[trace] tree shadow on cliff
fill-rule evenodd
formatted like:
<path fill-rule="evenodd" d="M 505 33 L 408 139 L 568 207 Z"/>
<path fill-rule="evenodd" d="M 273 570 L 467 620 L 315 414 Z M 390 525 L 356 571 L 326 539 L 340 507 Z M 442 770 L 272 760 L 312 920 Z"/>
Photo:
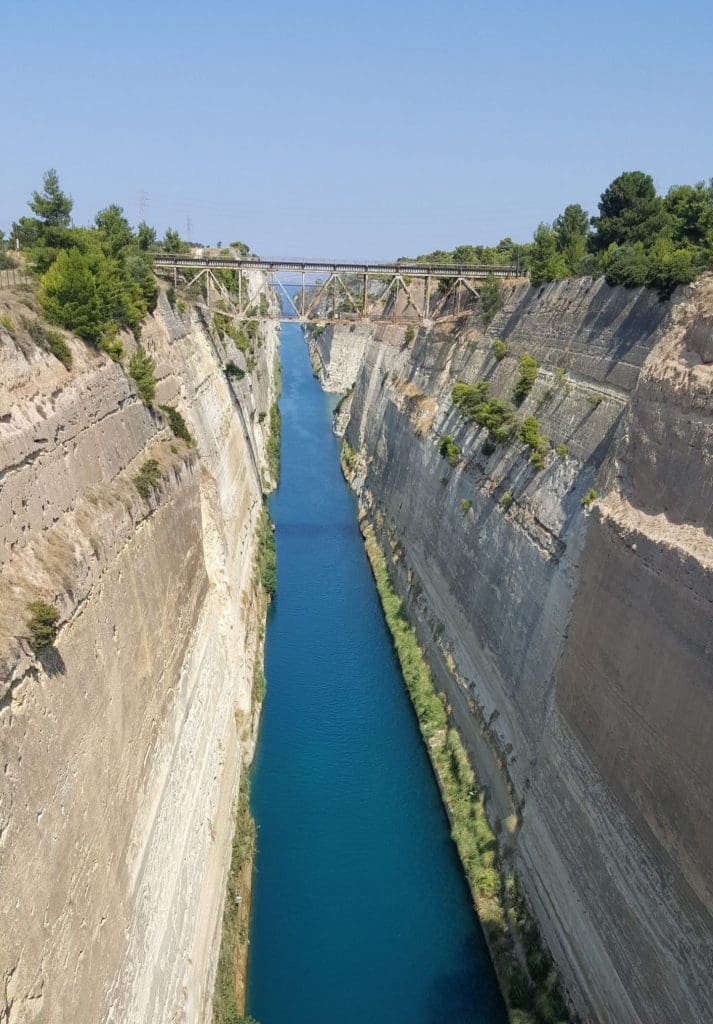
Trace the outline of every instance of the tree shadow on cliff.
<path fill-rule="evenodd" d="M 66 674 L 66 665 L 60 653 L 54 645 L 48 647 L 39 654 L 38 658 L 47 676 L 51 678 L 64 675 Z"/>

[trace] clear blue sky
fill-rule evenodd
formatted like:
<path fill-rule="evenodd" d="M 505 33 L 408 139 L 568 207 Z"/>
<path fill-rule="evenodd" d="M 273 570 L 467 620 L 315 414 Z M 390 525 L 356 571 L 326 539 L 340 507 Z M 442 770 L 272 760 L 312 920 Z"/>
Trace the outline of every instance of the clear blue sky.
<path fill-rule="evenodd" d="M 410 0 L 288 3 L 283 0 L 171 0 L 100 2 L 96 0 L 3 0 L 0 12 L 3 153 L 0 163 L 0 227 L 7 229 L 48 166 L 55 166 L 74 199 L 76 223 L 87 223 L 100 207 L 117 201 L 136 223 L 140 190 L 147 194 L 146 219 L 161 231 L 170 224 L 183 232 L 190 215 L 193 238 L 208 242 L 246 239 L 261 254 L 387 257 L 480 241 L 492 244 L 505 235 L 527 240 L 539 220 L 552 220 L 567 202 L 581 202 L 591 213 L 604 186 L 622 169 L 646 169 L 660 188 L 713 175 L 713 3 L 709 0 L 600 0 L 594 3 L 542 1 L 499 3 Z"/>

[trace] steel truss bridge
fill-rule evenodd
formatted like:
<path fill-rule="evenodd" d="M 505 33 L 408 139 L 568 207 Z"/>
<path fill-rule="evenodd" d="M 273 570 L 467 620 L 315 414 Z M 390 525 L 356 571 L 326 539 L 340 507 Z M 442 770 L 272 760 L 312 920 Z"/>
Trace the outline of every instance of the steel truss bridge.
<path fill-rule="evenodd" d="M 154 268 L 158 273 L 172 273 L 175 287 L 179 286 L 179 274 L 189 277 L 185 288 L 204 280 L 207 308 L 221 299 L 236 319 L 262 317 L 306 323 L 381 320 L 390 322 L 437 321 L 465 314 L 464 301 L 472 308 L 472 299 L 479 300 L 478 283 L 488 278 L 513 279 L 522 276 L 517 265 L 498 266 L 467 264 L 428 264 L 412 262 L 342 262 L 289 259 L 273 260 L 173 254 L 153 254 Z M 236 286 L 230 291 L 216 275 L 217 271 L 238 271 Z M 243 272 L 260 271 L 258 291 L 248 290 L 243 279 Z M 274 294 L 285 300 L 282 311 L 275 310 Z M 259 302 L 262 294 L 267 298 L 267 304 Z"/>

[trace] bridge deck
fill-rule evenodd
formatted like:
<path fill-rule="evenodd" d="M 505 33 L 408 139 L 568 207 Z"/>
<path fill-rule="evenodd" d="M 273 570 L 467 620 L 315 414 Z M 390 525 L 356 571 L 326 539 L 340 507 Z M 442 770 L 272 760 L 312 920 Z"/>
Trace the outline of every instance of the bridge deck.
<path fill-rule="evenodd" d="M 169 253 L 152 255 L 155 267 L 197 269 L 260 270 L 269 273 L 290 272 L 303 273 L 341 273 L 379 275 L 392 275 L 397 274 L 423 278 L 432 277 L 442 278 L 483 279 L 489 276 L 504 278 L 520 276 L 515 265 L 499 266 L 468 264 L 430 264 L 406 262 L 340 262 L 293 259 L 280 259 L 276 260 L 193 256 Z"/>

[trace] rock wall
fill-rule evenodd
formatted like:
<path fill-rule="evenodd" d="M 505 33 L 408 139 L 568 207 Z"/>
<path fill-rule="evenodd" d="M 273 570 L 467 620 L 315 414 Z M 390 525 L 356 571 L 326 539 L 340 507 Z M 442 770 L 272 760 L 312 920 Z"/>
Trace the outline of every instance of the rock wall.
<path fill-rule="evenodd" d="M 180 409 L 197 444 L 192 448 L 172 435 L 163 418 L 146 408 L 123 369 L 89 346 L 68 337 L 74 361 L 71 371 L 32 344 L 24 331 L 0 333 L 0 907 L 0 1020 L 6 1024 L 67 1020 L 130 1023 L 208 1021 L 241 758 L 251 738 L 253 672 L 260 653 L 263 605 L 254 582 L 255 528 L 261 506 L 269 407 L 274 397 L 277 333 L 264 327 L 253 370 L 233 386 L 222 371 L 226 358 L 247 369 L 243 355 L 210 334 L 197 313 L 178 315 L 162 295 L 156 313 L 145 321 L 141 342 L 156 361 L 157 402 Z M 25 638 L 26 603 L 39 597 L 61 610 L 60 631 L 53 651 L 38 659 Z M 148 457 L 158 460 L 162 480 L 147 501 L 140 496 L 132 480 Z M 33 315 L 31 298 L 1 292 L 0 310 L 17 325 Z"/>
<path fill-rule="evenodd" d="M 477 310 L 466 322 L 424 330 L 408 345 L 403 327 L 378 327 L 366 347 L 347 406 L 346 440 L 357 451 L 355 484 L 362 507 L 391 558 L 391 571 L 488 793 L 488 811 L 501 838 L 502 857 L 517 868 L 574 1008 L 583 1021 L 611 1024 L 691 1024 L 705 1020 L 713 1000 L 713 838 L 710 814 L 713 772 L 713 539 L 710 534 L 713 475 L 713 282 L 706 277 L 665 305 L 645 291 L 622 291 L 588 279 L 556 283 L 539 290 L 516 284 L 487 333 L 478 328 Z M 483 452 L 484 431 L 464 421 L 450 402 L 453 381 L 489 379 L 493 394 L 510 397 L 522 353 L 535 355 L 541 370 L 520 414 L 535 415 L 554 446 L 543 470 L 535 471 L 521 442 Z M 339 326 L 311 339 L 314 363 L 324 365 L 323 380 L 350 382 L 351 357 L 333 367 L 348 343 L 350 329 Z M 453 469 L 438 453 L 438 438 L 450 433 L 463 452 Z M 504 339 L 509 355 L 497 362 L 491 346 L 495 337 Z M 581 501 L 592 487 L 602 496 L 586 511 Z"/>

